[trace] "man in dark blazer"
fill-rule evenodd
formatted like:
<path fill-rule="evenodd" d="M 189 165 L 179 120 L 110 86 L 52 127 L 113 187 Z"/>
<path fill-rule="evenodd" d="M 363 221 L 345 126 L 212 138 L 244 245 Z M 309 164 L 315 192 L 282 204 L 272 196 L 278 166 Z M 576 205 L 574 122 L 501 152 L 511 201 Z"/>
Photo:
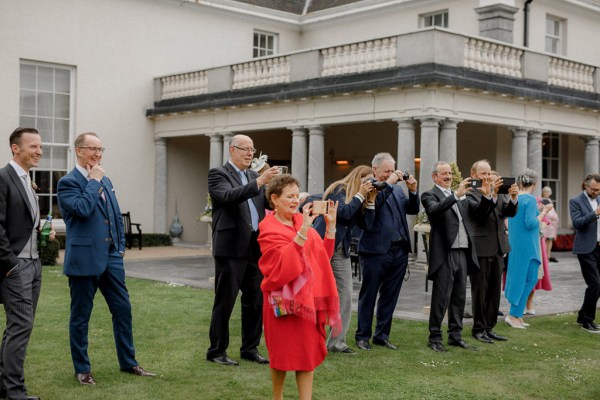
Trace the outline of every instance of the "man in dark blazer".
<path fill-rule="evenodd" d="M 446 352 L 445 348 L 442 344 L 442 333 L 441 326 L 444 315 L 448 310 L 448 344 L 452 346 L 471 348 L 462 338 L 462 321 L 466 297 L 467 271 L 479 268 L 476 250 L 472 243 L 473 230 L 471 224 L 470 213 L 484 213 L 492 202 L 482 195 L 480 203 L 474 205 L 466 201 L 466 194 L 473 189 L 469 186 L 471 177 L 462 181 L 455 192 L 451 191 L 452 174 L 450 165 L 444 161 L 439 161 L 434 164 L 431 176 L 436 185 L 430 190 L 422 194 L 421 200 L 430 222 L 431 227 L 428 257 L 428 278 L 433 281 L 429 323 L 429 338 L 428 345 L 433 351 Z M 489 192 L 489 183 L 485 183 L 481 190 L 486 196 Z"/>
<path fill-rule="evenodd" d="M 255 152 L 252 139 L 244 135 L 236 135 L 231 139 L 229 148 L 230 160 L 221 167 L 209 169 L 208 184 L 213 207 L 212 222 L 213 233 L 212 244 L 215 263 L 215 295 L 209 332 L 210 346 L 206 356 L 207 360 L 223 365 L 238 365 L 238 362 L 229 358 L 226 351 L 229 344 L 229 321 L 239 291 L 241 290 L 242 332 L 242 343 L 239 353 L 243 359 L 268 365 L 269 360 L 259 354 L 257 347 L 262 333 L 262 293 L 259 287 L 263 277 L 258 267 L 260 252 L 257 240 L 258 234 L 258 223 L 265 216 L 266 201 L 264 193 L 265 186 L 280 170 L 276 167 L 271 167 L 261 175 L 249 169 Z"/>
<path fill-rule="evenodd" d="M 6 318 L 6 325 L 0 349 L 0 398 L 17 399 L 39 399 L 28 395 L 24 382 L 24 361 L 29 340 L 33 327 L 35 313 L 41 289 L 41 264 L 38 253 L 38 231 L 40 218 L 38 201 L 33 191 L 29 170 L 38 166 L 42 155 L 42 140 L 37 130 L 32 128 L 17 128 L 10 136 L 9 141 L 13 157 L 9 164 L 0 169 L 0 299 L 4 306 Z M 52 231 L 51 238 L 55 237 Z"/>
<path fill-rule="evenodd" d="M 131 304 L 126 286 L 124 265 L 125 241 L 122 216 L 111 181 L 105 175 L 105 171 L 101 164 L 104 149 L 98 135 L 92 132 L 79 134 L 74 143 L 77 160 L 76 168 L 59 180 L 57 190 L 59 204 L 66 227 L 66 243 L 64 265 L 64 274 L 68 277 L 71 299 L 69 330 L 71 354 L 76 377 L 82 385 L 95 385 L 88 353 L 88 327 L 93 305 L 94 296 L 99 288 L 105 299 L 112 315 L 114 335 L 119 365 L 122 371 L 141 376 L 156 376 L 146 371 L 136 362 L 133 338 Z"/>
<path fill-rule="evenodd" d="M 355 336 L 357 347 L 363 350 L 371 350 L 369 341 L 373 336 L 373 344 L 383 346 L 389 349 L 398 348 L 389 341 L 393 315 L 406 271 L 410 249 L 410 235 L 406 218 L 407 214 L 418 214 L 419 198 L 417 191 L 417 182 L 411 175 L 405 182 L 409 192 L 408 197 L 397 183 L 403 180 L 403 173 L 395 168 L 395 161 L 389 153 L 377 153 L 372 162 L 373 175 L 377 182 L 373 184 L 377 190 L 371 190 L 367 196 L 367 207 L 364 213 L 364 219 L 358 223 L 364 229 L 358 245 L 358 252 L 362 268 L 362 281 L 358 303 L 358 326 Z M 377 302 L 377 321 L 374 336 L 372 332 L 372 323 L 376 300 Z"/>
<path fill-rule="evenodd" d="M 587 285 L 582 306 L 578 313 L 577 321 L 583 329 L 591 333 L 600 333 L 600 327 L 594 322 L 596 315 L 597 304 L 600 297 L 600 228 L 598 222 L 600 215 L 600 202 L 598 196 L 600 192 L 600 174 L 592 174 L 587 176 L 583 184 L 584 191 L 569 201 L 570 214 L 575 232 L 575 238 L 572 252 L 577 255 L 580 265 L 583 277 Z"/>
<path fill-rule="evenodd" d="M 502 179 L 493 175 L 488 160 L 479 160 L 472 165 L 471 172 L 471 178 L 489 182 L 492 189 L 491 195 L 486 196 L 493 202 L 484 202 L 491 206 L 479 215 L 473 215 L 471 221 L 473 232 L 472 240 L 478 257 L 479 269 L 470 270 L 473 316 L 472 336 L 480 341 L 491 344 L 494 340 L 507 341 L 506 337 L 496 333 L 492 330 L 497 324 L 501 293 L 502 275 L 504 265 L 503 256 L 510 251 L 504 220 L 515 215 L 517 211 L 518 187 L 515 183 L 509 188 L 510 200 L 505 199 L 504 195 L 498 195 L 498 190 L 502 184 Z M 467 200 L 475 207 L 482 202 L 482 192 L 477 188 L 467 194 Z"/>

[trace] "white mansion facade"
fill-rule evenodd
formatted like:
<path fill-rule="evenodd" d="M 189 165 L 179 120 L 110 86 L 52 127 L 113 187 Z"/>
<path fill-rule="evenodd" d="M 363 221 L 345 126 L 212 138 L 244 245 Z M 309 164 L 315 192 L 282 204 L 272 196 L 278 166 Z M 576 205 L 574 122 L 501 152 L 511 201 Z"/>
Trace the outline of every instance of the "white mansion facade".
<path fill-rule="evenodd" d="M 183 241 L 206 242 L 207 228 L 194 222 L 206 204 L 207 170 L 226 161 L 229 138 L 240 132 L 252 136 L 256 148 L 269 156 L 272 164 L 287 164 L 306 190 L 315 194 L 359 164 L 369 164 L 375 152 L 388 151 L 396 158 L 398 167 L 416 173 L 422 191 L 431 187 L 430 169 L 436 160 L 456 161 L 465 177 L 473 161 L 486 157 L 503 176 L 514 176 L 527 167 L 537 170 L 554 190 L 563 230 L 570 227 L 566 202 L 579 191 L 585 174 L 600 171 L 600 46 L 595 44 L 600 32 L 600 2 L 596 0 L 398 0 L 248 1 L 57 0 L 51 3 L 26 0 L 13 3 L 0 2 L 0 48 L 0 87 L 4 96 L 0 125 L 6 136 L 18 125 L 35 125 L 43 134 L 46 160 L 36 173 L 49 207 L 53 207 L 55 181 L 75 164 L 69 146 L 78 132 L 97 131 L 108 150 L 103 158 L 123 206 L 147 232 L 167 232 L 176 207 L 184 228 Z"/>

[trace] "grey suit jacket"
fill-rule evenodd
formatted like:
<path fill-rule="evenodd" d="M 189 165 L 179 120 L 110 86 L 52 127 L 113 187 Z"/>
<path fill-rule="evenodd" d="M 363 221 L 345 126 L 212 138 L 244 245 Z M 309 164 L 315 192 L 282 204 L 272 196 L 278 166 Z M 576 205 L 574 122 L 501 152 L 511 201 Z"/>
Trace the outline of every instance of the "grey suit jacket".
<path fill-rule="evenodd" d="M 31 233 L 34 227 L 34 222 L 31 214 L 29 201 L 21 180 L 12 166 L 9 164 L 0 169 L 0 280 L 5 276 L 8 271 L 18 264 L 18 255 L 31 237 Z"/>
<path fill-rule="evenodd" d="M 573 247 L 573 254 L 588 254 L 594 251 L 598 242 L 597 239 L 597 229 L 598 219 L 587 198 L 584 192 L 569 200 L 570 215 L 575 229 L 575 237 Z"/>

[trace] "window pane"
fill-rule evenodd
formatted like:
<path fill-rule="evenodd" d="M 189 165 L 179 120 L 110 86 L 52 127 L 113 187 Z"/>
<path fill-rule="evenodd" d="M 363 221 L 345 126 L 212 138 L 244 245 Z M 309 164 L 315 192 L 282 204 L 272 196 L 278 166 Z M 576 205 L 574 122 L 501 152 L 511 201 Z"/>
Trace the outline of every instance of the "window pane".
<path fill-rule="evenodd" d="M 69 118 L 69 106 L 70 96 L 65 94 L 55 94 L 55 105 L 54 116 L 58 118 Z"/>
<path fill-rule="evenodd" d="M 19 126 L 22 127 L 34 127 L 35 129 L 35 119 L 36 118 L 32 117 L 21 116 L 19 119 Z"/>
<path fill-rule="evenodd" d="M 254 47 L 258 47 L 259 45 L 259 34 L 255 33 L 254 36 L 253 41 L 253 45 Z"/>
<path fill-rule="evenodd" d="M 47 195 L 41 196 L 40 194 L 39 198 L 40 216 L 45 217 L 48 213 L 49 209 L 50 197 Z"/>
<path fill-rule="evenodd" d="M 551 151 L 552 149 L 551 155 L 552 157 L 557 158 L 559 157 L 559 141 L 558 137 L 553 137 L 551 140 Z"/>
<path fill-rule="evenodd" d="M 266 46 L 266 36 L 264 35 L 260 35 L 260 46 L 261 48 L 265 48 Z"/>
<path fill-rule="evenodd" d="M 50 194 L 50 187 L 51 183 L 50 178 L 50 171 L 45 171 L 35 170 L 34 179 L 36 184 L 38 188 L 37 193 L 39 195 L 46 194 Z"/>
<path fill-rule="evenodd" d="M 57 119 L 54 122 L 54 130 L 53 143 L 62 143 L 67 144 L 69 141 L 69 120 Z"/>
<path fill-rule="evenodd" d="M 22 64 L 20 70 L 20 87 L 23 89 L 28 89 L 35 90 L 36 86 L 36 68 L 34 65 Z"/>
<path fill-rule="evenodd" d="M 65 171 L 54 171 L 52 174 L 52 193 L 57 193 L 57 188 L 58 182 L 62 177 L 66 175 L 67 172 Z"/>
<path fill-rule="evenodd" d="M 62 147 L 54 146 L 52 150 L 53 169 L 67 169 L 68 165 L 67 164 L 67 159 L 68 147 Z"/>
<path fill-rule="evenodd" d="M 57 219 L 62 218 L 62 213 L 61 215 L 60 210 L 58 204 L 57 196 L 55 195 L 51 196 L 52 212 L 53 218 Z M 41 215 L 45 215 L 43 214 L 41 213 Z"/>
<path fill-rule="evenodd" d="M 256 48 L 254 48 L 253 51 L 253 58 L 255 58 L 259 57 L 259 50 Z"/>
<path fill-rule="evenodd" d="M 268 36 L 267 39 L 267 47 L 269 50 L 273 50 L 274 48 L 274 37 L 272 36 Z"/>
<path fill-rule="evenodd" d="M 36 127 L 40 134 L 43 143 L 52 143 L 53 131 L 53 120 L 50 118 L 38 118 L 37 121 Z M 47 156 L 45 154 L 42 159 Z"/>
<path fill-rule="evenodd" d="M 552 164 L 551 162 L 551 166 L 552 166 L 550 179 L 558 179 L 558 169 L 559 171 L 558 164 L 558 160 L 553 160 Z"/>
<path fill-rule="evenodd" d="M 551 35 L 554 33 L 554 29 L 553 25 L 554 21 L 550 19 L 546 19 L 546 33 Z"/>
<path fill-rule="evenodd" d="M 432 16 L 428 16 L 424 18 L 424 25 L 425 27 L 429 27 L 432 26 L 432 21 L 433 17 Z"/>
<path fill-rule="evenodd" d="M 37 89 L 41 91 L 54 91 L 54 69 L 50 67 L 40 66 L 38 68 L 38 85 Z"/>
<path fill-rule="evenodd" d="M 26 90 L 21 90 L 20 95 L 20 114 L 25 115 L 30 115 L 32 116 L 36 114 L 36 99 L 34 91 Z"/>
<path fill-rule="evenodd" d="M 39 166 L 38 168 L 43 169 L 49 169 L 51 168 L 52 160 L 52 147 L 47 145 L 43 147 L 43 154 L 40 161 Z"/>
<path fill-rule="evenodd" d="M 53 93 L 43 93 L 39 92 L 37 99 L 37 115 L 42 116 L 53 117 Z"/>
<path fill-rule="evenodd" d="M 70 93 L 70 71 L 65 69 L 59 69 L 55 69 L 56 82 L 56 89 L 55 87 L 56 92 L 66 93 Z"/>

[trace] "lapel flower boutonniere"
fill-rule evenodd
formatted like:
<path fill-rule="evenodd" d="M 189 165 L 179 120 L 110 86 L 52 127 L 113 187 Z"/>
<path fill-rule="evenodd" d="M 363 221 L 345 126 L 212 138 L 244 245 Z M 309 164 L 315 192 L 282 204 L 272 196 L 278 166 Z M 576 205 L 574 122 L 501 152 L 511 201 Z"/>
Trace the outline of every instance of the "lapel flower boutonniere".
<path fill-rule="evenodd" d="M 34 192 L 38 192 L 39 190 L 39 188 L 37 184 L 33 181 L 31 181 L 31 186 Z"/>

